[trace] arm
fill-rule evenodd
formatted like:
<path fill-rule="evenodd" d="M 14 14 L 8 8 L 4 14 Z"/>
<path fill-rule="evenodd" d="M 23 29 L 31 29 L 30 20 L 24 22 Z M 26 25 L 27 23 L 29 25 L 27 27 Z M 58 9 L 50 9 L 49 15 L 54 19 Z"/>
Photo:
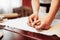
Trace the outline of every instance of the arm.
<path fill-rule="evenodd" d="M 32 1 L 32 5 L 33 13 L 38 13 L 40 5 L 40 4 L 39 0 L 32 0 L 31 3 Z"/>
<path fill-rule="evenodd" d="M 33 13 L 30 17 L 29 15 L 28 24 L 29 25 L 33 26 L 33 22 L 37 20 L 38 19 L 38 15 L 39 7 L 40 5 L 38 4 L 40 4 L 39 1 L 40 0 L 31 0 L 32 7 L 33 11 Z"/>
<path fill-rule="evenodd" d="M 60 0 L 52 0 L 50 10 L 48 14 L 48 15 L 50 22 L 54 19 L 57 12 L 59 8 L 60 2 Z"/>
<path fill-rule="evenodd" d="M 49 29 L 50 27 L 50 25 L 55 17 L 56 14 L 59 8 L 59 4 L 60 0 L 52 0 L 50 10 L 47 16 L 42 18 L 39 19 L 41 20 L 38 20 L 33 24 L 38 24 L 38 22 L 40 21 L 41 24 L 37 25 L 35 25 L 35 28 L 40 30 L 41 29 Z"/>

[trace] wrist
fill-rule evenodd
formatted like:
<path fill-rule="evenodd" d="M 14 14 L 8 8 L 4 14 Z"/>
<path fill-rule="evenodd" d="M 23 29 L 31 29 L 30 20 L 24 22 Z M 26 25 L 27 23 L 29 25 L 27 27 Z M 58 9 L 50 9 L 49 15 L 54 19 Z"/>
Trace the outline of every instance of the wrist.
<path fill-rule="evenodd" d="M 34 10 L 36 11 L 33 11 L 34 14 L 38 14 L 38 11 Z"/>
<path fill-rule="evenodd" d="M 54 20 L 53 19 L 55 18 L 55 14 L 53 13 L 48 13 L 49 20 L 50 19 Z"/>
<path fill-rule="evenodd" d="M 54 16 L 48 15 L 47 17 L 48 23 L 50 23 L 51 24 L 54 18 Z"/>

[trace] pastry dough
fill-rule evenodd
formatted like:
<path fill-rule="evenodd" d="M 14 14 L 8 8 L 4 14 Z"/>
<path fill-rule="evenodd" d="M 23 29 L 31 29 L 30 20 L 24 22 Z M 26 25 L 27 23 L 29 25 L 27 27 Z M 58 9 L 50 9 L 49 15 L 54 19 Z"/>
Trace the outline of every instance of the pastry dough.
<path fill-rule="evenodd" d="M 38 33 L 48 35 L 52 36 L 50 35 L 58 35 L 56 36 L 60 37 L 60 19 L 56 20 L 54 20 L 52 24 L 54 24 L 50 26 L 52 27 L 48 30 L 45 30 L 39 31 L 34 28 L 27 25 L 28 19 L 27 21 L 28 17 L 22 17 L 24 18 L 20 18 L 9 20 L 5 21 L 7 22 L 1 23 L 8 26 L 13 27 L 27 31 Z"/>
<path fill-rule="evenodd" d="M 60 37 L 60 23 L 58 24 L 57 24 L 53 26 L 48 30 L 44 30 L 39 33 L 50 35 L 58 35 L 56 36 Z"/>

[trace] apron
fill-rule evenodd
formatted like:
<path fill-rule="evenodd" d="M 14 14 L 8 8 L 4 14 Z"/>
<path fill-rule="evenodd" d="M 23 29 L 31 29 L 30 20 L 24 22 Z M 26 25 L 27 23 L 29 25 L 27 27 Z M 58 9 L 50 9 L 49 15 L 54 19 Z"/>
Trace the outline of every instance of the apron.
<path fill-rule="evenodd" d="M 46 13 L 47 8 L 45 7 L 40 5 L 38 16 L 39 15 L 40 18 L 47 15 L 49 13 Z M 40 4 L 42 3 L 43 4 L 50 4 L 51 2 L 51 0 L 40 0 Z M 60 19 L 60 7 L 55 17 L 56 19 Z"/>

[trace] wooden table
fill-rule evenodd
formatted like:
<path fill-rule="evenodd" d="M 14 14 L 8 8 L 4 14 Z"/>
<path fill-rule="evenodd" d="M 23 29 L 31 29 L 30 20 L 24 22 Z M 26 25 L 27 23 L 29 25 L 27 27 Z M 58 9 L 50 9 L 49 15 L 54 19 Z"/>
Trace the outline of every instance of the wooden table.
<path fill-rule="evenodd" d="M 11 31 L 4 30 L 0 30 L 3 32 L 3 36 L 2 40 L 60 40 L 60 38 L 55 35 L 51 36 L 43 35 L 44 34 L 39 34 L 32 32 L 21 30 L 20 29 L 19 33 L 15 33 Z"/>

